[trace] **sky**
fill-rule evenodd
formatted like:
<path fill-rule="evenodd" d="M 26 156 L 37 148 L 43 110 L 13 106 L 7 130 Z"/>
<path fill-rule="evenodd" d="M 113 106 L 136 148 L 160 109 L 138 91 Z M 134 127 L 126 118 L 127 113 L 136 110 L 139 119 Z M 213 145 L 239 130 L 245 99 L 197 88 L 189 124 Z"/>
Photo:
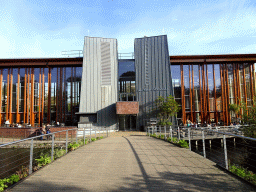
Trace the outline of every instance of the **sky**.
<path fill-rule="evenodd" d="M 0 0 L 0 59 L 5 58 L 32 58 L 55 57 L 64 57 L 61 51 L 76 50 L 83 50 L 84 36 L 115 38 L 118 40 L 118 53 L 128 53 L 134 51 L 134 39 L 147 36 L 167 35 L 169 51 L 169 55 L 197 55 L 220 54 L 241 54 L 256 53 L 256 0 L 136 0 L 56 0 Z"/>

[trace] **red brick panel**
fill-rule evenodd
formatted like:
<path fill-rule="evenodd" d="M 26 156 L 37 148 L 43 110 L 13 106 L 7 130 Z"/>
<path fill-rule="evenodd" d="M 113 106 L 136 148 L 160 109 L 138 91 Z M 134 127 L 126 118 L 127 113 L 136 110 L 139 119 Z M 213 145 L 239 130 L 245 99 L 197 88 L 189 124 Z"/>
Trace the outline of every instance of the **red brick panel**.
<path fill-rule="evenodd" d="M 37 136 L 39 135 L 39 131 L 40 127 L 36 127 L 38 128 L 0 128 L 0 139 L 1 137 L 6 138 L 25 138 Z M 64 130 L 78 128 L 76 127 L 50 127 L 50 131 L 53 132 L 61 131 Z M 66 137 L 66 132 L 62 132 L 60 133 L 59 133 L 55 136 L 62 137 Z M 75 137 L 76 131 L 77 130 L 71 130 L 73 131 L 69 131 L 69 135 L 74 135 Z"/>
<path fill-rule="evenodd" d="M 116 105 L 116 113 L 121 115 L 121 114 L 125 115 L 134 114 L 138 114 L 139 112 L 139 103 L 137 102 L 133 102 L 135 101 L 131 102 L 127 101 L 128 102 L 117 102 Z"/>

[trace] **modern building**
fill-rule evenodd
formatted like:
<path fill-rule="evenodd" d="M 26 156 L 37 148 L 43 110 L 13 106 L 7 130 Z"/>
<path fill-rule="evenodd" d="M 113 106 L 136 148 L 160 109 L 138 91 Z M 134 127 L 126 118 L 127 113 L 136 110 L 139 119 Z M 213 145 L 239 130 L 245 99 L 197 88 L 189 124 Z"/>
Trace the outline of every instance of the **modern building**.
<path fill-rule="evenodd" d="M 136 38 L 134 45 L 134 54 L 118 54 L 118 44 L 117 39 L 85 37 L 83 53 L 83 57 L 23 59 L 0 59 L 0 116 L 1 124 L 8 120 L 12 123 L 25 123 L 34 126 L 45 124 L 54 124 L 58 122 L 67 125 L 76 125 L 80 127 L 92 126 L 99 127 L 107 127 L 120 130 L 141 129 L 147 124 L 149 118 L 154 117 L 154 101 L 159 96 L 167 97 L 173 95 L 182 108 L 172 122 L 185 124 L 188 120 L 199 123 L 208 122 L 222 123 L 226 125 L 233 121 L 236 116 L 227 110 L 230 103 L 240 104 L 244 102 L 248 108 L 253 105 L 252 101 L 255 94 L 255 72 L 256 54 L 212 55 L 180 56 L 169 56 L 168 44 L 166 35 L 150 37 Z"/>

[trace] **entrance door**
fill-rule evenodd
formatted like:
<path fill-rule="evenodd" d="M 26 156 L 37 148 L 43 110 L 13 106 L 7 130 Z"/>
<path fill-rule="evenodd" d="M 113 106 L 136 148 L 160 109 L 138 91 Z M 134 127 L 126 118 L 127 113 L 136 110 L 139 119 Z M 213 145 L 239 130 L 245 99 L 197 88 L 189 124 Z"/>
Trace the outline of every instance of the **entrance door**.
<path fill-rule="evenodd" d="M 136 128 L 136 115 L 119 115 L 119 130 L 135 130 Z"/>

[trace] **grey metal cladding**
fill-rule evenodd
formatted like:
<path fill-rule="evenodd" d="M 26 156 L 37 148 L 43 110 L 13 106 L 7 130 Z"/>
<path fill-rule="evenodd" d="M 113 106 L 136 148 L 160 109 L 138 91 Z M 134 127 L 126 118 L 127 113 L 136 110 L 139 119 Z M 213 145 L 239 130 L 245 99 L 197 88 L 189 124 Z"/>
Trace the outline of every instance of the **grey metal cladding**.
<path fill-rule="evenodd" d="M 140 107 L 140 111 L 138 117 L 138 122 L 137 126 L 139 127 L 143 125 L 145 126 L 146 121 L 152 114 L 154 107 L 154 102 L 159 96 L 163 96 L 165 98 L 173 93 L 172 89 L 169 53 L 168 48 L 167 35 L 163 35 L 161 36 L 147 37 L 135 39 L 134 48 L 135 65 L 136 75 L 136 91 L 137 99 L 139 102 Z"/>
<path fill-rule="evenodd" d="M 118 57 L 117 48 L 117 40 L 115 39 L 94 37 L 85 37 L 84 48 L 83 71 L 81 87 L 81 100 L 80 104 L 79 113 L 90 114 L 97 113 L 97 123 L 89 124 L 83 124 L 78 127 L 91 127 L 106 126 L 111 128 L 116 129 L 117 121 L 115 110 L 115 104 L 117 101 L 117 83 L 118 81 L 117 76 L 118 72 L 117 71 L 118 62 L 117 55 Z"/>

